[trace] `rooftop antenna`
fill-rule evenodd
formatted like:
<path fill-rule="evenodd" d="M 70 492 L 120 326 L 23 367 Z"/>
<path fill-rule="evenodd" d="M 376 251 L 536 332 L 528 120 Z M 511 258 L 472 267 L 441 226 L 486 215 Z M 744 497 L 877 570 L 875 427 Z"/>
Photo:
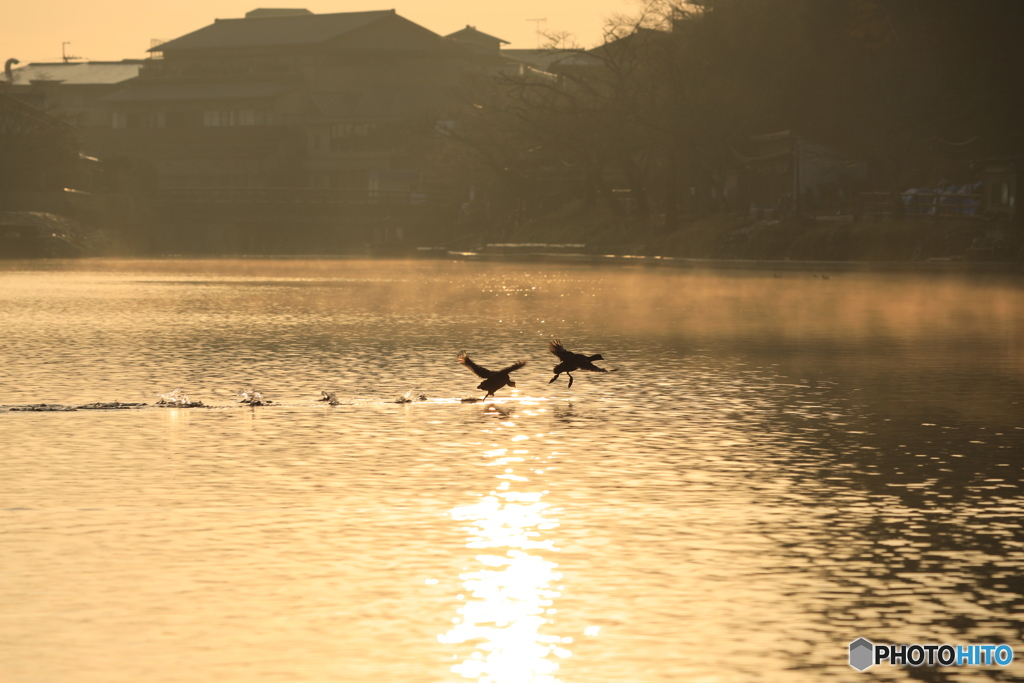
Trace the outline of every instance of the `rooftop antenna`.
<path fill-rule="evenodd" d="M 542 33 L 540 28 L 541 24 L 547 21 L 546 18 L 536 18 L 534 19 L 527 19 L 526 21 L 530 22 L 534 22 L 536 26 L 535 30 L 537 38 L 537 49 L 540 49 L 541 41 L 541 37 Z"/>
<path fill-rule="evenodd" d="M 65 64 L 73 60 L 82 58 L 78 56 L 68 55 L 66 51 L 66 46 L 72 44 L 69 42 L 62 42 L 62 58 Z"/>

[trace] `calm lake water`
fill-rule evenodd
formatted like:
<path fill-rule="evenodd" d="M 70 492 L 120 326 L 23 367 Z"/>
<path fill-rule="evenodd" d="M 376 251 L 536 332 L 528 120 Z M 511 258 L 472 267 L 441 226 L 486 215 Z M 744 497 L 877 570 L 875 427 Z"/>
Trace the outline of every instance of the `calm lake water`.
<path fill-rule="evenodd" d="M 80 261 L 0 264 L 0 443 L 0 679 L 6 683 L 297 683 L 376 682 L 581 683 L 1021 680 L 1024 675 L 1024 279 L 1007 277 L 786 273 L 696 273 L 648 269 L 395 261 Z M 860 636 L 878 643 L 1011 644 L 1017 656 L 1011 667 L 909 669 L 882 665 L 860 674 L 847 664 L 848 643 Z M 455 361 L 461 349 L 489 368 L 526 360 L 512 388 L 476 404 L 478 379 Z M 604 354 L 608 374 L 583 373 L 548 384 L 556 360 L 545 348 L 552 337 L 576 351 Z M 136 409 L 23 412 L 11 408 L 44 403 L 49 407 L 115 402 L 148 404 Z M 157 407 L 156 400 L 177 388 L 204 408 Z M 256 390 L 272 405 L 240 405 L 238 392 Z M 335 391 L 338 406 L 317 400 Z"/>

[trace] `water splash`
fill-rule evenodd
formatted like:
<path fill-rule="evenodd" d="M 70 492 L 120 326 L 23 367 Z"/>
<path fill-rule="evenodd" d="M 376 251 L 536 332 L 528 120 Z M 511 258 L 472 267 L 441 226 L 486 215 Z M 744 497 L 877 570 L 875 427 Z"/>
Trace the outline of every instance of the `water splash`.
<path fill-rule="evenodd" d="M 241 390 L 237 394 L 241 403 L 248 404 L 252 406 L 260 406 L 272 404 L 273 401 L 265 399 L 260 392 L 253 389 L 254 390 Z"/>
<path fill-rule="evenodd" d="M 202 407 L 204 404 L 200 401 L 192 401 L 187 394 L 183 391 L 180 386 L 171 391 L 164 393 L 157 393 L 158 400 L 155 405 L 184 408 L 197 407 Z"/>

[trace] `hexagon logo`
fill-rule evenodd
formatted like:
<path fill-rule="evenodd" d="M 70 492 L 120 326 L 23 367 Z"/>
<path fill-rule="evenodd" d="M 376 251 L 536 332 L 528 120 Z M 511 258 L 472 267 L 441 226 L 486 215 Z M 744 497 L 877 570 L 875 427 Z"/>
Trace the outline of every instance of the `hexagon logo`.
<path fill-rule="evenodd" d="M 864 638 L 859 638 L 849 644 L 849 665 L 859 671 L 863 671 L 873 665 L 873 644 Z"/>

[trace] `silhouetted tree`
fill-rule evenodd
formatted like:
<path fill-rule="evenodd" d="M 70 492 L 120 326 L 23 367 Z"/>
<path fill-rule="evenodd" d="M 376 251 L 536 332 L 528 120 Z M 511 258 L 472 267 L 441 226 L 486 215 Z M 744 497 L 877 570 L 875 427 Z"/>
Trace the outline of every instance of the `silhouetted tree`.
<path fill-rule="evenodd" d="M 492 83 L 490 99 L 480 98 L 452 133 L 515 197 L 535 203 L 539 187 L 557 177 L 575 179 L 568 192 L 590 206 L 605 198 L 611 211 L 619 210 L 610 182 L 628 185 L 638 220 L 645 220 L 649 212 L 663 213 L 670 230 L 691 207 L 689 187 L 721 194 L 724 180 L 749 154 L 751 136 L 788 130 L 842 152 L 847 158 L 868 161 L 878 183 L 896 193 L 914 182 L 937 182 L 974 158 L 1024 155 L 1024 130 L 1012 65 L 1024 63 L 1024 3 L 1002 0 L 973 3 L 948 0 L 648 0 L 634 16 L 616 18 L 607 28 L 604 44 L 596 49 L 568 51 L 545 75 L 534 72 Z"/>
<path fill-rule="evenodd" d="M 1020 154 L 1022 141 L 1021 127 L 1012 113 L 1019 110 L 1015 88 L 999 73 L 1009 65 L 1023 63 L 1019 35 L 1024 26 L 1024 4 L 1011 2 L 983 2 L 966 4 L 949 0 L 822 0 L 807 3 L 804 14 L 806 40 L 813 50 L 816 92 L 803 116 L 803 126 L 836 148 L 868 160 L 883 182 L 895 194 L 913 182 L 940 182 L 973 158 Z"/>
<path fill-rule="evenodd" d="M 52 191 L 59 191 L 66 187 L 74 187 L 74 181 L 79 169 L 79 143 L 75 129 L 45 113 L 4 94 L 0 94 L 0 207 L 10 202 L 14 193 Z"/>

